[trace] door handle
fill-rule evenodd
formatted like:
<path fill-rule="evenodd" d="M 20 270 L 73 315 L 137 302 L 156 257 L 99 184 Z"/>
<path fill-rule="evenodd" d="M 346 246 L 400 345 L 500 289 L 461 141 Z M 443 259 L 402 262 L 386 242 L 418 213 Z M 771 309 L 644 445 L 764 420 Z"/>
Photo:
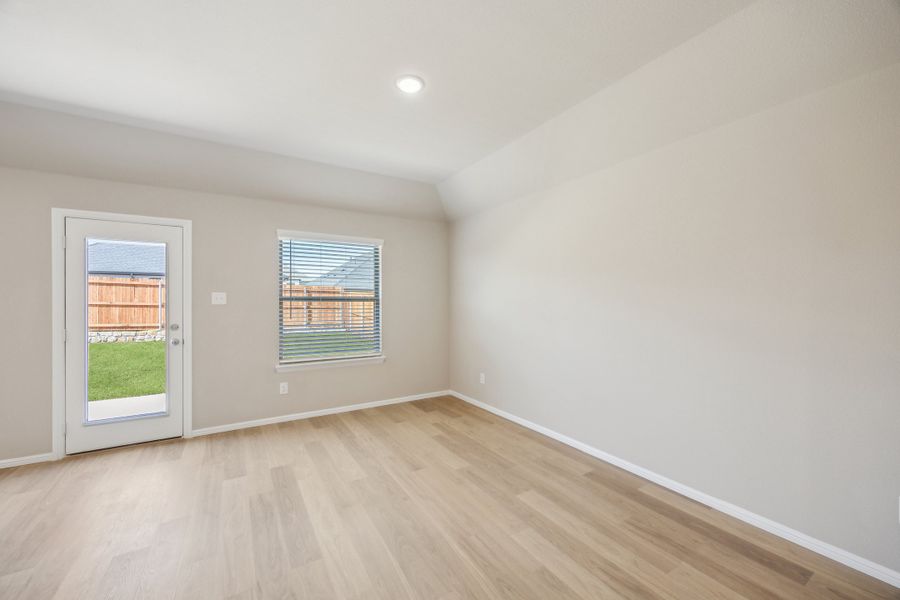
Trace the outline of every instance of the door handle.
<path fill-rule="evenodd" d="M 173 346 L 177 346 L 180 345 L 181 342 L 182 341 L 176 338 L 171 340 L 171 342 Z"/>
<path fill-rule="evenodd" d="M 171 330 L 176 331 L 178 330 L 180 326 L 177 324 L 171 324 L 170 327 Z"/>

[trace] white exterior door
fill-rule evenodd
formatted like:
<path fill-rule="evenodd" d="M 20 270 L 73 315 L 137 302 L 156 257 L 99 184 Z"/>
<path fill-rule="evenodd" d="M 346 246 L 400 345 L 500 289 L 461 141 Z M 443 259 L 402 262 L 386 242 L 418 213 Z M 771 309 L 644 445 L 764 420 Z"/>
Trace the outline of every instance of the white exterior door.
<path fill-rule="evenodd" d="M 179 436 L 183 434 L 183 399 L 184 341 L 182 337 L 183 293 L 183 229 L 177 226 L 134 223 L 67 217 L 65 221 L 65 251 L 66 343 L 65 452 L 69 454 Z"/>

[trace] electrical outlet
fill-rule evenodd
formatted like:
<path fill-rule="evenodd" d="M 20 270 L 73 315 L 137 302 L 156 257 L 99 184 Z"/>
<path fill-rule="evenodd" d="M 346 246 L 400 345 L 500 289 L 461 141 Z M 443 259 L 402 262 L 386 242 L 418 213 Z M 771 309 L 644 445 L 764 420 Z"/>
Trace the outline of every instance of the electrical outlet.
<path fill-rule="evenodd" d="M 289 384 L 286 382 L 281 382 L 279 388 L 279 392 L 281 395 L 288 394 L 289 388 Z"/>
<path fill-rule="evenodd" d="M 485 375 L 484 373 L 480 373 L 479 376 L 479 380 L 480 384 L 485 384 Z"/>
<path fill-rule="evenodd" d="M 227 294 L 224 292 L 211 292 L 211 303 L 214 305 L 223 305 L 227 304 Z"/>

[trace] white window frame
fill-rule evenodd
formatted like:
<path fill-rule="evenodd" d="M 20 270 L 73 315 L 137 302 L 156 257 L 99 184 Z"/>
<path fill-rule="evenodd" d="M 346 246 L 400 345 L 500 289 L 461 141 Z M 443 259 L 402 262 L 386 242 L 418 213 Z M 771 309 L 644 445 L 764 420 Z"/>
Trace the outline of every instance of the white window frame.
<path fill-rule="evenodd" d="M 380 255 L 378 290 L 378 295 L 380 354 L 372 356 L 358 357 L 350 357 L 343 359 L 335 359 L 321 358 L 287 364 L 280 364 L 280 333 L 278 327 L 278 311 L 276 315 L 275 372 L 282 373 L 314 369 L 381 364 L 386 360 L 384 348 L 384 314 L 383 309 L 384 261 L 384 240 L 380 239 L 314 232 L 277 229 L 276 233 L 278 241 L 285 239 L 304 241 L 314 241 L 355 243 L 372 245 L 378 247 Z M 277 286 L 281 285 L 281 275 L 279 271 Z M 282 290 L 276 289 L 279 298 Z M 280 304 L 276 311 L 281 310 Z M 280 262 L 277 256 L 275 262 Z"/>

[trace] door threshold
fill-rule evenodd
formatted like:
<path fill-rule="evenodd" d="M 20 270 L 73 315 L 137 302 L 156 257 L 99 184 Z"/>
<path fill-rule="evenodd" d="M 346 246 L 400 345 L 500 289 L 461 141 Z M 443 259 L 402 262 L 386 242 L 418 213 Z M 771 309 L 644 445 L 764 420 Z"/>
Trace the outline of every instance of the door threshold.
<path fill-rule="evenodd" d="M 105 448 L 102 448 L 66 454 L 63 459 L 71 457 L 79 457 L 126 449 L 141 446 L 146 446 L 159 443 L 185 439 L 183 435 L 153 440 L 149 440 L 142 442 L 138 442 Z"/>

